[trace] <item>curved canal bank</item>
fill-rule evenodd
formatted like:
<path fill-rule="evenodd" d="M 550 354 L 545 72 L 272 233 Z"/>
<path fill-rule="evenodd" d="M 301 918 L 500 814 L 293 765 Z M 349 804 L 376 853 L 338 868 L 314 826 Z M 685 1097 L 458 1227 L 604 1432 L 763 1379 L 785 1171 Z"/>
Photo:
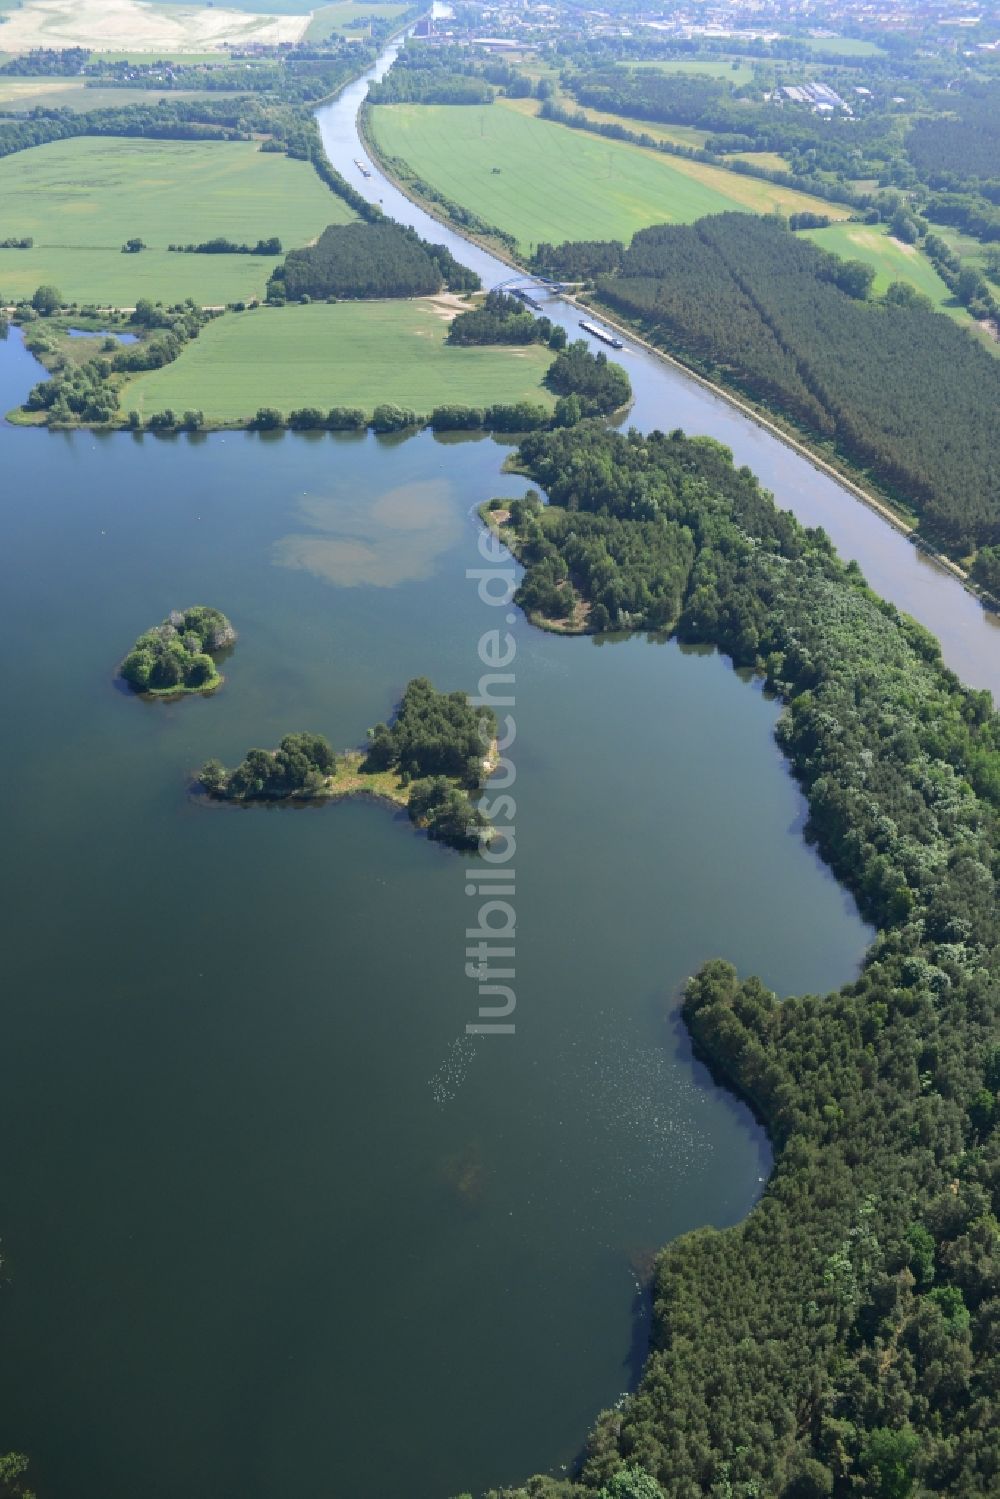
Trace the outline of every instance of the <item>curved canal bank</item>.
<path fill-rule="evenodd" d="M 1000 702 L 1000 618 L 987 609 L 955 573 L 954 565 L 925 552 L 895 523 L 876 496 L 867 495 L 754 410 L 722 392 L 622 328 L 627 348 L 618 355 L 629 371 L 636 397 L 627 421 L 643 431 L 681 427 L 689 432 L 709 434 L 730 447 L 738 464 L 746 463 L 784 506 L 807 525 L 822 525 L 844 557 L 857 559 L 871 587 L 930 629 L 940 639 L 945 660 L 968 684 L 991 690 Z M 501 258 L 428 213 L 384 174 L 366 144 L 357 119 L 371 79 L 384 76 L 402 45 L 398 40 L 384 50 L 374 67 L 316 112 L 323 143 L 331 162 L 363 196 L 434 242 L 444 242 L 455 256 L 478 272 L 486 288 L 529 279 Z M 596 350 L 602 345 L 580 329 L 581 308 L 539 286 L 536 293 L 546 315 Z M 587 318 L 606 327 L 608 321 L 587 309 Z M 372 175 L 364 178 L 355 163 L 364 161 Z"/>

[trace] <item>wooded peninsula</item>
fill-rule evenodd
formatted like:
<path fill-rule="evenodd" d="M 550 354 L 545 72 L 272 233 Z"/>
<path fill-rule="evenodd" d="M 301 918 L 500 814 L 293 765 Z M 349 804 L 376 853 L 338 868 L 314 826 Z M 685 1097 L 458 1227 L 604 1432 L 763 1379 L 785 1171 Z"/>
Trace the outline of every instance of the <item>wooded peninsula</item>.
<path fill-rule="evenodd" d="M 1000 850 L 1000 720 L 987 693 L 962 687 L 929 632 L 871 592 L 855 563 L 843 564 L 823 532 L 801 527 L 718 442 L 680 432 L 620 435 L 586 422 L 570 431 L 530 435 L 520 444 L 517 466 L 549 494 L 549 507 L 532 497 L 492 510 L 493 522 L 527 570 L 516 598 L 532 617 L 581 629 L 672 629 L 681 641 L 712 645 L 761 678 L 785 705 L 776 736 L 809 803 L 806 833 L 879 931 L 860 977 L 836 994 L 783 1000 L 720 960 L 706 964 L 688 985 L 682 1010 L 699 1054 L 765 1121 L 775 1150 L 775 1169 L 762 1201 L 738 1228 L 698 1230 L 664 1249 L 656 1263 L 652 1347 L 638 1391 L 597 1420 L 578 1479 L 535 1478 L 510 1499 L 581 1499 L 587 1494 L 631 1496 L 665 1494 L 762 1493 L 797 1499 L 858 1491 L 885 1499 L 911 1493 L 917 1476 L 932 1491 L 985 1495 L 993 1486 L 1000 1455 L 993 1413 L 996 1225 L 989 1202 L 998 1180 L 1000 934 L 994 885 Z"/>

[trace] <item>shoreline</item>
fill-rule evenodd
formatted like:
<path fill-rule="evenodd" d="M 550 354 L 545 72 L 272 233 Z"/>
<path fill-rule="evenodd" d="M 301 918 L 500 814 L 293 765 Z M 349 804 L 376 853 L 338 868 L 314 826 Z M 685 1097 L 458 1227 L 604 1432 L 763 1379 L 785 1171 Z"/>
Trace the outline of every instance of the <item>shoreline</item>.
<path fill-rule="evenodd" d="M 337 768 L 331 776 L 326 777 L 323 789 L 313 792 L 294 791 L 284 796 L 230 797 L 213 794 L 200 782 L 200 772 L 194 772 L 189 788 L 190 794 L 200 802 L 238 807 L 261 806 L 322 806 L 356 797 L 366 797 L 405 812 L 409 811 L 409 796 L 413 781 L 403 781 L 395 769 L 364 772 L 362 767 L 367 757 L 367 750 L 353 749 L 337 752 Z M 444 778 L 474 801 L 477 796 L 484 794 L 487 782 L 500 764 L 499 743 L 494 737 L 483 760 L 482 781 L 478 788 L 462 786 L 452 775 Z M 415 827 L 423 830 L 423 823 L 414 823 Z"/>

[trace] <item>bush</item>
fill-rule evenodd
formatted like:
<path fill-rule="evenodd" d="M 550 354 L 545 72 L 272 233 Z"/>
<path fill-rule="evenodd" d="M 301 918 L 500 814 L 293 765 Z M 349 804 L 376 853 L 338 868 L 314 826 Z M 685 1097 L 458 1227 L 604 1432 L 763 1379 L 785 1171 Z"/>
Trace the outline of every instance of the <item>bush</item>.
<path fill-rule="evenodd" d="M 371 424 L 374 432 L 382 434 L 405 430 L 419 424 L 419 419 L 414 411 L 391 404 L 380 404 L 374 411 Z"/>
<path fill-rule="evenodd" d="M 261 431 L 282 429 L 285 424 L 283 414 L 274 407 L 260 407 L 249 424 L 251 429 Z"/>
<path fill-rule="evenodd" d="M 514 404 L 497 404 L 490 407 L 484 412 L 483 425 L 487 430 L 498 432 L 519 433 L 539 430 L 548 426 L 550 421 L 550 415 L 546 408 L 538 404 L 527 402 Z"/>
<path fill-rule="evenodd" d="M 484 414 L 482 409 L 455 405 L 442 405 L 433 409 L 430 418 L 430 425 L 434 431 L 450 431 L 477 430 L 482 428 Z"/>
<path fill-rule="evenodd" d="M 300 431 L 322 429 L 326 426 L 326 418 L 323 412 L 317 408 L 306 407 L 294 410 L 289 414 L 288 425 L 291 429 Z"/>
<path fill-rule="evenodd" d="M 490 825 L 466 792 L 457 787 L 443 775 L 414 782 L 411 787 L 408 802 L 409 816 L 416 825 L 425 828 L 430 839 L 443 842 L 456 849 L 475 849 L 479 847 L 481 835 Z"/>
<path fill-rule="evenodd" d="M 367 429 L 369 422 L 367 414 L 359 408 L 334 407 L 329 411 L 326 421 L 327 428 L 332 431 L 362 431 Z"/>
<path fill-rule="evenodd" d="M 57 310 L 63 303 L 62 293 L 55 287 L 49 284 L 42 284 L 37 287 L 31 298 L 31 304 L 34 310 L 43 315 L 49 315 Z"/>

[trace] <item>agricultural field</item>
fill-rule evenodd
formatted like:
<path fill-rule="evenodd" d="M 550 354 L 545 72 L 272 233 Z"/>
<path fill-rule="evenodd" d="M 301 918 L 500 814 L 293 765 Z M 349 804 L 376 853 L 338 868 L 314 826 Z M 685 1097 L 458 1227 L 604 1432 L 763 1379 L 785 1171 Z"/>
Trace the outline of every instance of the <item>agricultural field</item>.
<path fill-rule="evenodd" d="M 459 304 L 449 298 L 425 299 L 267 307 L 217 318 L 167 367 L 137 376 L 122 390 L 122 410 L 147 414 L 164 409 L 201 409 L 207 421 L 235 421 L 252 416 L 260 406 L 275 406 L 286 414 L 297 407 L 355 406 L 369 412 L 385 401 L 426 413 L 437 404 L 483 405 L 530 400 L 550 406 L 555 402 L 540 383 L 554 355 L 542 346 L 453 348 L 445 343 L 448 324 Z"/>
<path fill-rule="evenodd" d="M 137 0 L 24 0 L 2 27 L 3 49 L 14 54 L 37 48 L 91 47 L 98 38 L 105 47 L 138 56 L 153 53 L 159 57 L 178 52 L 218 51 L 228 44 L 295 42 L 302 36 L 308 23 L 308 6 L 300 6 L 296 13 L 277 15 L 273 12 L 286 9 L 287 0 L 275 0 L 268 14 L 258 14 L 240 6 L 199 6 L 188 3 L 147 4 Z"/>
<path fill-rule="evenodd" d="M 66 299 L 132 306 L 140 295 L 173 302 L 190 296 L 200 303 L 211 304 L 261 295 L 277 258 L 242 255 L 188 255 L 167 252 L 169 243 L 199 242 L 220 234 L 240 243 L 278 235 L 286 249 L 307 244 L 330 223 L 349 221 L 351 211 L 322 184 L 310 164 L 258 150 L 252 143 L 164 141 L 114 137 L 84 137 L 31 148 L 0 159 L 0 238 L 33 236 L 31 250 L 0 250 L 0 295 L 9 300 L 31 293 L 42 282 L 54 284 Z M 137 236 L 150 248 L 131 256 L 120 253 L 126 239 Z"/>
<path fill-rule="evenodd" d="M 367 4 L 362 0 L 337 0 L 337 3 L 326 5 L 314 10 L 306 34 L 307 39 L 314 41 L 323 40 L 335 35 L 363 35 L 361 23 L 371 18 L 394 22 L 410 8 L 405 4 L 373 3 Z"/>
<path fill-rule="evenodd" d="M 905 281 L 931 299 L 937 309 L 950 314 L 960 321 L 968 322 L 968 314 L 955 301 L 947 286 L 927 257 L 915 246 L 907 246 L 891 237 L 884 227 L 847 223 L 822 229 L 803 231 L 804 235 L 823 248 L 844 258 L 861 260 L 875 267 L 876 276 L 873 288 L 875 294 L 882 294 L 892 281 Z"/>
<path fill-rule="evenodd" d="M 690 74 L 723 79 L 738 87 L 753 80 L 754 73 L 752 62 L 745 61 L 733 61 L 715 58 L 700 60 L 655 60 L 634 62 L 630 66 L 635 70 Z"/>
<path fill-rule="evenodd" d="M 88 87 L 84 78 L 34 76 L 28 77 L 0 76 L 0 112 L 27 112 L 35 108 L 68 109 L 77 112 L 155 102 L 161 95 L 154 91 L 137 88 Z M 209 97 L 218 98 L 220 94 L 202 90 L 170 90 L 169 97 L 173 100 L 196 99 Z"/>
<path fill-rule="evenodd" d="M 727 156 L 727 160 L 741 160 L 764 169 L 785 172 L 790 171 L 790 165 L 787 159 L 777 152 L 760 151 L 756 152 L 747 151 L 745 152 L 734 152 Z"/>
<path fill-rule="evenodd" d="M 874 43 L 863 39 L 839 36 L 831 37 L 795 37 L 794 39 L 807 47 L 809 51 L 818 56 L 853 56 L 861 59 L 886 56 L 884 50 Z"/>
<path fill-rule="evenodd" d="M 368 113 L 375 142 L 386 154 L 398 156 L 436 189 L 517 238 L 522 252 L 530 254 L 538 242 L 588 238 L 628 240 L 637 229 L 659 222 L 692 222 L 703 215 L 733 210 L 765 213 L 807 211 L 846 216 L 847 210 L 775 184 L 615 141 L 538 118 L 500 102 L 483 108 L 411 105 L 376 105 Z"/>

